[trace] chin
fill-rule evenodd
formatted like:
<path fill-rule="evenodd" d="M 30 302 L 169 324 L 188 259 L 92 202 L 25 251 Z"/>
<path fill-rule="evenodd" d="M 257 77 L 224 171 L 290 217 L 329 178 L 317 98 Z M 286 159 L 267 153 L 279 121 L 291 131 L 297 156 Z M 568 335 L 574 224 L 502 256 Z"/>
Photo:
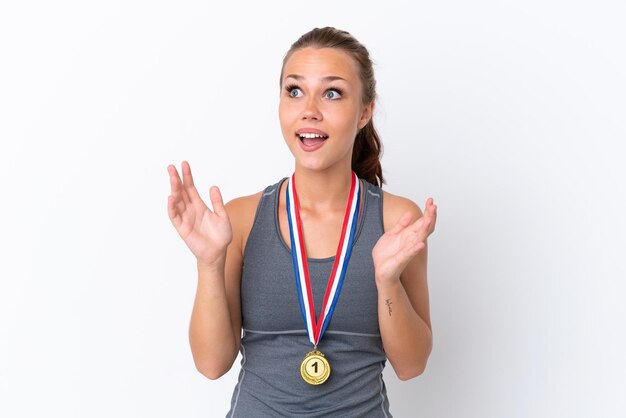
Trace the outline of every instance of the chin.
<path fill-rule="evenodd" d="M 296 158 L 295 162 L 298 167 L 308 170 L 317 172 L 321 172 L 326 171 L 330 169 L 339 165 L 343 165 L 341 161 L 329 161 L 328 159 L 318 158 L 315 159 L 311 158 Z"/>
<path fill-rule="evenodd" d="M 314 161 L 303 159 L 296 159 L 296 165 L 302 168 L 313 171 L 323 171 L 329 167 L 329 164 L 326 163 L 322 161 L 316 160 L 318 161 Z"/>

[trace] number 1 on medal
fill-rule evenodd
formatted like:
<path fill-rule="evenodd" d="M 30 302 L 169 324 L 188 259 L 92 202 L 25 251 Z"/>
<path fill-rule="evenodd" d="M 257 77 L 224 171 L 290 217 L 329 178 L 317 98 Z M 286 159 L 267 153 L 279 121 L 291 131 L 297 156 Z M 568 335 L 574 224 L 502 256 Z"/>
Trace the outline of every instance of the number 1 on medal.
<path fill-rule="evenodd" d="M 307 354 L 301 364 L 301 368 L 300 370 L 302 378 L 308 383 L 315 385 L 320 384 L 327 380 L 330 374 L 330 366 L 324 355 L 320 351 L 315 350 Z"/>

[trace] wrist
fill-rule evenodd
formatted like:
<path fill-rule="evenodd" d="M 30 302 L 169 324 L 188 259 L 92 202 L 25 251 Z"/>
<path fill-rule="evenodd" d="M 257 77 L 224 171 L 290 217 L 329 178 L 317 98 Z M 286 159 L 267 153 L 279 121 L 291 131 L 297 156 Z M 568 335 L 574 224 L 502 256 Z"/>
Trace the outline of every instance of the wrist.
<path fill-rule="evenodd" d="M 388 277 L 383 277 L 376 275 L 375 277 L 375 281 L 378 291 L 380 292 L 384 290 L 394 290 L 400 283 L 400 276 Z"/>
<path fill-rule="evenodd" d="M 223 274 L 225 269 L 225 257 L 221 257 L 216 260 L 211 262 L 207 262 L 202 260 L 197 259 L 197 268 L 199 272 L 214 274 Z"/>

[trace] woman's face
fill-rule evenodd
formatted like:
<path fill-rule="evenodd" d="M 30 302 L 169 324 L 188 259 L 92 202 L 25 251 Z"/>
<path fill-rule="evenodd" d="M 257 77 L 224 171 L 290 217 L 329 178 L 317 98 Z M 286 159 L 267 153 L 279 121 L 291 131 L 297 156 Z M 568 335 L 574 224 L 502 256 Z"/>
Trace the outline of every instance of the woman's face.
<path fill-rule="evenodd" d="M 357 64 L 352 57 L 340 49 L 308 47 L 295 51 L 284 65 L 279 108 L 279 117 L 283 136 L 297 163 L 308 169 L 320 170 L 328 168 L 338 163 L 351 165 L 352 150 L 357 132 L 366 125 L 371 117 L 374 104 L 362 105 L 362 86 L 359 76 Z"/>

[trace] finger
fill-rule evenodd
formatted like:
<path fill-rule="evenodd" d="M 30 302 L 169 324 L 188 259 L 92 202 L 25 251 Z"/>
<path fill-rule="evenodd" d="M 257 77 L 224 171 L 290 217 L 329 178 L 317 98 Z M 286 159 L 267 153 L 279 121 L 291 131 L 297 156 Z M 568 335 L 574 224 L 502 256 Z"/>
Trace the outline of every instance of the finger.
<path fill-rule="evenodd" d="M 429 232 L 429 234 L 433 232 L 435 227 L 437 215 L 437 206 L 433 203 L 433 199 L 429 197 L 429 202 L 430 202 L 429 206 L 426 211 L 428 222 L 426 226 Z"/>
<path fill-rule="evenodd" d="M 426 246 L 425 242 L 424 241 L 420 241 L 413 247 L 413 251 L 414 255 L 416 255 L 423 250 Z"/>
<path fill-rule="evenodd" d="M 174 226 L 178 229 L 185 221 L 184 216 L 186 210 L 186 206 L 184 202 L 180 197 L 180 193 L 178 196 L 173 195 L 168 196 L 168 215 Z"/>
<path fill-rule="evenodd" d="M 173 223 L 177 217 L 181 219 L 177 219 L 178 225 L 182 221 L 181 214 L 185 211 L 186 207 L 185 198 L 187 194 L 183 188 L 177 171 L 175 166 L 171 165 L 167 167 L 170 178 L 171 194 L 168 198 L 168 213 Z"/>
<path fill-rule="evenodd" d="M 172 197 L 172 203 L 174 206 L 179 208 L 181 212 L 185 210 L 186 206 L 186 202 L 189 202 L 186 192 L 182 186 L 179 178 L 175 168 L 172 165 L 172 168 L 167 170 L 170 172 L 170 178 L 171 192 L 170 197 Z"/>
<path fill-rule="evenodd" d="M 433 220 L 428 211 L 415 222 L 406 230 L 415 235 L 416 239 L 419 241 L 423 241 L 430 235 L 433 224 Z"/>
<path fill-rule="evenodd" d="M 426 203 L 426 211 L 430 211 L 431 212 L 436 211 L 436 206 L 432 197 L 428 199 Z"/>
<path fill-rule="evenodd" d="M 183 174 L 183 181 L 186 186 L 194 186 L 193 176 L 192 176 L 190 167 L 189 163 L 186 160 L 182 161 L 181 166 Z"/>
<path fill-rule="evenodd" d="M 411 212 L 407 211 L 400 217 L 396 223 L 396 225 L 388 232 L 395 233 L 396 233 L 400 231 L 406 227 L 410 223 L 412 216 Z"/>
<path fill-rule="evenodd" d="M 209 193 L 213 209 L 214 212 L 221 216 L 227 215 L 223 202 L 222 196 L 220 191 L 217 186 L 212 186 Z"/>
<path fill-rule="evenodd" d="M 179 194 L 181 199 L 185 204 L 185 206 L 192 203 L 187 192 L 175 166 L 171 166 L 173 167 L 173 171 L 176 175 L 174 177 L 170 176 L 170 183 L 174 182 L 173 187 L 172 185 L 173 191 L 172 193 L 177 199 Z M 183 171 L 183 177 L 184 175 L 184 169 Z M 175 191 L 174 189 L 175 186 Z"/>
<path fill-rule="evenodd" d="M 413 255 L 417 254 L 420 251 L 425 247 L 425 242 L 423 241 L 415 240 L 406 246 L 405 250 L 404 250 L 406 254 Z"/>
<path fill-rule="evenodd" d="M 434 205 L 432 207 L 432 220 L 431 233 L 434 232 L 435 227 L 436 223 L 437 215 L 437 207 L 438 206 Z"/>
<path fill-rule="evenodd" d="M 168 211 L 168 215 L 174 226 L 178 227 L 182 222 L 182 218 L 179 211 L 177 209 L 176 204 L 176 200 L 174 196 L 170 195 L 169 197 L 168 195 L 168 202 L 167 207 Z"/>
<path fill-rule="evenodd" d="M 421 229 L 427 233 L 426 236 L 433 232 L 436 219 L 436 207 L 433 202 L 433 198 L 429 198 L 426 203 L 426 207 L 423 214 L 422 218 L 418 219 L 415 223 L 416 228 Z M 421 220 L 421 223 L 417 222 Z"/>
<path fill-rule="evenodd" d="M 189 163 L 187 161 L 183 161 L 181 165 L 182 165 L 183 179 L 184 185 L 188 195 L 190 201 L 201 199 L 196 187 L 195 186 L 194 182 Z"/>
<path fill-rule="evenodd" d="M 175 166 L 171 164 L 167 166 L 169 177 L 171 189 L 171 194 L 173 194 L 178 191 L 182 187 L 182 183 L 178 174 L 177 170 Z"/>
<path fill-rule="evenodd" d="M 190 203 L 189 197 L 182 185 L 182 183 L 175 166 L 169 164 L 168 168 L 168 172 L 170 176 L 171 195 L 175 197 L 176 201 L 175 203 L 178 204 L 178 200 L 182 201 L 186 204 Z"/>

